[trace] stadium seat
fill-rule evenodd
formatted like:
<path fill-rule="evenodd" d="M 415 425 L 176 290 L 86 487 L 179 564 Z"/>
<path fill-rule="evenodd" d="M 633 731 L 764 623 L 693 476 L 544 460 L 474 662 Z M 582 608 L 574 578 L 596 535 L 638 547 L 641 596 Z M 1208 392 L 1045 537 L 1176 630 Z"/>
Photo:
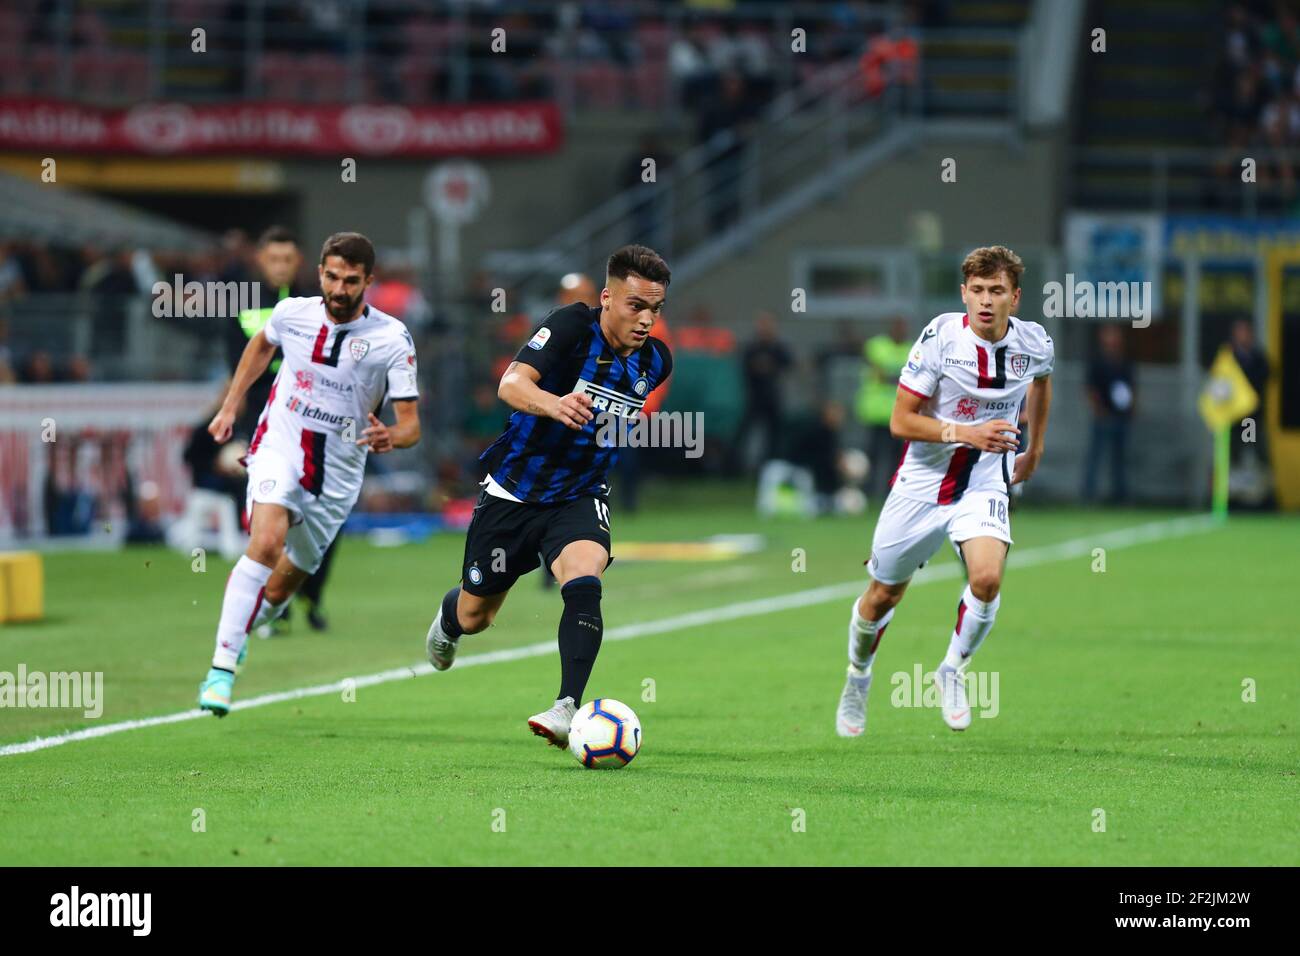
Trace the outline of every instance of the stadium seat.
<path fill-rule="evenodd" d="M 435 56 L 443 53 L 451 42 L 455 27 L 435 18 L 416 16 L 407 22 L 403 32 L 409 54 L 423 54 L 429 56 Z"/>
<path fill-rule="evenodd" d="M 147 54 L 92 50 L 77 53 L 72 62 L 72 82 L 78 90 L 86 91 L 86 95 L 96 99 L 137 100 L 146 96 L 149 91 L 149 60 Z"/>
<path fill-rule="evenodd" d="M 591 106 L 603 108 L 615 108 L 622 105 L 625 85 L 625 72 L 614 64 L 606 62 L 595 62 L 577 66 L 575 73 L 575 86 L 579 102 Z"/>
<path fill-rule="evenodd" d="M 671 32 L 667 25 L 659 22 L 642 21 L 636 29 L 636 40 L 644 60 L 661 63 L 665 63 L 672 36 Z"/>
<path fill-rule="evenodd" d="M 434 55 L 424 53 L 416 54 L 403 55 L 399 60 L 396 69 L 400 95 L 403 102 L 412 103 L 426 102 L 430 99 L 433 81 L 439 70 L 439 61 Z"/>
<path fill-rule="evenodd" d="M 329 54 L 314 54 L 305 58 L 302 64 L 300 74 L 306 88 L 303 95 L 310 101 L 325 103 L 336 103 L 344 99 L 348 91 L 349 74 L 348 65 L 342 58 Z"/>
<path fill-rule="evenodd" d="M 289 101 L 298 99 L 299 76 L 294 64 L 295 57 L 285 54 L 267 53 L 260 59 L 260 79 L 264 97 L 269 100 L 278 101 Z"/>
<path fill-rule="evenodd" d="M 633 68 L 633 81 L 638 105 L 642 108 L 658 109 L 664 106 L 668 98 L 668 75 L 666 66 L 661 62 L 644 61 Z"/>

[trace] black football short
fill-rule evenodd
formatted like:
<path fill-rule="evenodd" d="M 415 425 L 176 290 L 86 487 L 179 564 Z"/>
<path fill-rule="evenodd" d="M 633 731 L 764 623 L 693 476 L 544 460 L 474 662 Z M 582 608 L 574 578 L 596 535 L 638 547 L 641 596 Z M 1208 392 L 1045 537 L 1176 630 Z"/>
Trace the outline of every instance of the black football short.
<path fill-rule="evenodd" d="M 589 495 L 554 504 L 517 503 L 490 494 L 484 489 L 478 499 L 467 534 L 462 573 L 462 588 L 474 595 L 484 597 L 501 593 L 509 589 L 519 577 L 543 565 L 548 569 L 565 546 L 575 541 L 588 540 L 601 544 L 608 553 L 612 550 L 608 499 Z"/>

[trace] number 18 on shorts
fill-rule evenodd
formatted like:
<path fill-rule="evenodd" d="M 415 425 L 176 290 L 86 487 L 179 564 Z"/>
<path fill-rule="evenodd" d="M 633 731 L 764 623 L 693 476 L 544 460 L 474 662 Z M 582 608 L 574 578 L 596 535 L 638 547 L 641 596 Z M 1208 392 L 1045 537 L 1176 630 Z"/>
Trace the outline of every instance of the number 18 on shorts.
<path fill-rule="evenodd" d="M 873 578 L 883 584 L 893 585 L 906 581 L 934 555 L 946 537 L 955 546 L 975 537 L 992 537 L 1012 545 L 1007 495 L 1000 491 L 968 491 L 959 501 L 944 505 L 904 497 L 896 493 L 889 494 L 876 526 L 868 568 Z"/>

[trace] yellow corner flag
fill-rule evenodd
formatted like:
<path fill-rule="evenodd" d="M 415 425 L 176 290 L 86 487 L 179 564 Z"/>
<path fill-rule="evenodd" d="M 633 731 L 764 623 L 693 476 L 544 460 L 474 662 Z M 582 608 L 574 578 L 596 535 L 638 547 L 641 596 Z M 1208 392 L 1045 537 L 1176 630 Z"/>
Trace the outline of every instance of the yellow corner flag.
<path fill-rule="evenodd" d="M 1198 401 L 1199 411 L 1208 428 L 1216 433 L 1237 423 L 1258 405 L 1259 396 L 1246 377 L 1228 345 L 1223 345 L 1209 371 L 1209 376 Z"/>
<path fill-rule="evenodd" d="M 1258 396 L 1233 355 L 1230 346 L 1225 344 L 1220 350 L 1209 371 L 1209 376 L 1198 401 L 1199 413 L 1214 436 L 1214 472 L 1212 498 L 1212 513 L 1220 520 L 1226 520 L 1228 511 L 1231 428 L 1257 406 Z"/>

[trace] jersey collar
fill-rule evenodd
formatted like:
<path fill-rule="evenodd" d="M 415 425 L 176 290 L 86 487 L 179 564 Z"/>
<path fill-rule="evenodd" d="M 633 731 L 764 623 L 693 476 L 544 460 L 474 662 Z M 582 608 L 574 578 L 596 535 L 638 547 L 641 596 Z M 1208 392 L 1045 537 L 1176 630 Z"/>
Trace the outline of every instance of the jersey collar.
<path fill-rule="evenodd" d="M 986 345 L 992 347 L 1006 342 L 1009 337 L 1014 326 L 1014 319 L 1010 315 L 1008 318 L 1008 323 L 1006 332 L 1002 338 L 993 342 L 984 339 L 974 332 L 969 323 L 969 313 L 963 315 L 962 321 L 963 329 L 968 331 L 971 338 L 975 340 L 977 344 Z"/>
<path fill-rule="evenodd" d="M 366 303 L 361 314 L 355 318 L 346 322 L 336 322 L 329 314 L 322 298 L 322 308 L 325 309 L 326 315 L 325 321 L 335 328 L 354 328 L 370 316 L 371 307 Z"/>

